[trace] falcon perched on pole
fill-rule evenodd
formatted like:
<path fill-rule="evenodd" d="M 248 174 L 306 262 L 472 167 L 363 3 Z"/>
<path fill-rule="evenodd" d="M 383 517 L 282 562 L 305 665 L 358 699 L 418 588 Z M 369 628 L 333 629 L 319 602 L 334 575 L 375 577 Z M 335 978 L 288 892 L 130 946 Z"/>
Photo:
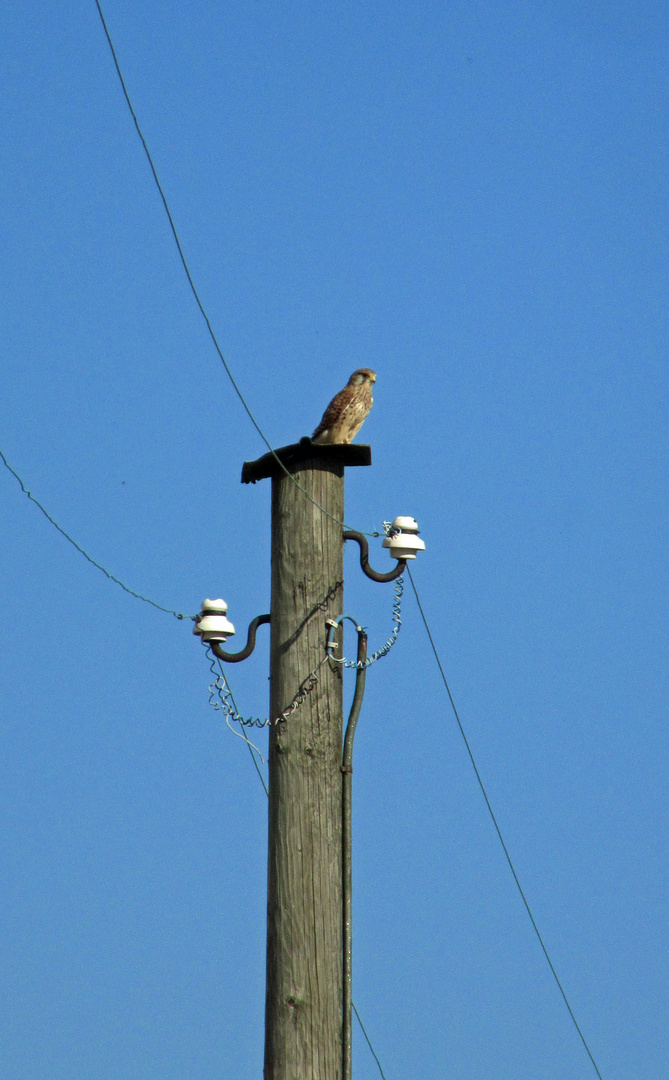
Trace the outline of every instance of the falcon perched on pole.
<path fill-rule="evenodd" d="M 349 444 L 360 429 L 373 404 L 372 386 L 376 379 L 375 372 L 367 368 L 360 368 L 352 374 L 347 384 L 332 400 L 326 409 L 320 423 L 312 435 L 312 441 L 321 444 Z"/>

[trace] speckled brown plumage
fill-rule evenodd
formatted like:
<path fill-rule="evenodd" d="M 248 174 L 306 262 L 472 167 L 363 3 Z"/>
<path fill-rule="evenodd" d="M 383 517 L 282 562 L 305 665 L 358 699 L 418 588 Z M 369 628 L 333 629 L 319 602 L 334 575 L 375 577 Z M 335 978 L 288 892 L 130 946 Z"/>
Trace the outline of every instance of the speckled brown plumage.
<path fill-rule="evenodd" d="M 372 387 L 377 375 L 370 369 L 362 368 L 355 371 L 344 388 L 332 399 L 312 437 L 313 442 L 325 444 L 349 444 L 360 429 L 373 404 Z"/>

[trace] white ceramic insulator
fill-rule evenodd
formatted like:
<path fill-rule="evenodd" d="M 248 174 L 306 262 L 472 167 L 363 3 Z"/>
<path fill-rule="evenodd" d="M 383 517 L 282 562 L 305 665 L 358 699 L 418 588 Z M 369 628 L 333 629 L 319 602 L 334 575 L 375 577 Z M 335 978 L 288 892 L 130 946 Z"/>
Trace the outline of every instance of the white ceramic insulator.
<path fill-rule="evenodd" d="M 233 625 L 224 615 L 212 614 L 208 614 L 201 617 L 196 625 L 194 632 L 201 636 L 204 641 L 225 641 L 227 637 L 231 636 L 235 634 L 235 629 Z"/>
<path fill-rule="evenodd" d="M 416 521 L 414 518 L 407 516 L 397 516 L 391 526 L 392 530 L 407 533 L 418 533 L 418 526 Z"/>
<path fill-rule="evenodd" d="M 214 600 L 208 599 L 203 600 L 201 607 L 202 612 L 222 614 L 226 614 L 228 609 L 228 604 L 221 598 L 219 598 Z"/>
<path fill-rule="evenodd" d="M 401 532 L 385 538 L 383 542 L 383 547 L 390 549 L 390 556 L 398 560 L 411 560 L 415 559 L 417 551 L 425 550 L 425 543 L 416 534 Z"/>
<path fill-rule="evenodd" d="M 198 618 L 193 629 L 193 634 L 200 636 L 205 641 L 225 641 L 227 637 L 235 635 L 235 629 L 232 623 L 226 618 L 227 604 L 223 599 L 219 598 L 214 600 L 206 599 L 202 602 L 202 613 Z"/>

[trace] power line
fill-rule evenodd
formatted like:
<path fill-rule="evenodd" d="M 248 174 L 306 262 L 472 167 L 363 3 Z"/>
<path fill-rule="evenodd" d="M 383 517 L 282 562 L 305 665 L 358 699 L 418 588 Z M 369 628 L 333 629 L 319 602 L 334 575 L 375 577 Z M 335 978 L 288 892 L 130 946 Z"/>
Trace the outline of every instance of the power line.
<path fill-rule="evenodd" d="M 5 467 L 16 479 L 27 498 L 34 503 L 46 518 L 67 541 L 92 565 L 99 570 L 111 581 L 117 584 L 128 594 L 151 605 L 160 611 L 174 615 L 179 620 L 195 618 L 163 606 L 131 589 L 95 560 L 62 528 L 26 487 L 22 479 L 9 463 L 0 448 L 0 458 Z M 370 1050 L 377 1064 L 381 1077 L 385 1080 L 382 1067 L 356 1008 L 353 1003 L 354 1011 Z M 267 785 L 258 764 L 252 745 L 244 735 L 245 740 L 257 773 L 266 795 L 270 797 Z M 235 711 L 237 708 L 233 698 Z"/>
<path fill-rule="evenodd" d="M 216 683 L 210 686 L 210 704 L 217 708 L 213 701 L 214 694 L 217 690 L 220 698 L 219 710 L 223 706 L 222 710 L 226 718 L 226 724 L 234 734 L 243 739 L 246 744 L 266 795 L 269 799 L 269 792 L 268 787 L 257 761 L 256 754 L 263 760 L 259 750 L 249 741 L 243 722 L 240 726 L 240 732 L 236 731 L 230 723 L 230 716 L 225 707 L 225 699 L 221 694 L 218 684 L 220 680 L 216 679 Z M 238 716 L 240 715 L 233 693 L 229 685 L 229 681 L 225 675 L 221 660 L 217 658 L 218 667 L 226 692 L 234 709 L 234 713 Z M 207 657 L 211 660 L 210 669 L 212 673 L 216 678 L 215 663 L 210 646 L 207 649 Z"/>
<path fill-rule="evenodd" d="M 23 492 L 31 502 L 35 504 L 46 518 L 67 541 L 92 565 L 103 573 L 107 578 L 121 587 L 126 593 L 149 604 L 159 610 L 173 615 L 179 620 L 192 619 L 193 617 L 169 609 L 138 593 L 127 586 L 95 560 L 62 528 L 27 488 L 19 475 L 8 462 L 2 450 L 0 448 L 0 458 L 5 467 L 17 480 Z M 381 1077 L 385 1080 L 382 1067 L 356 1008 L 354 1003 L 353 1008 L 370 1050 L 377 1064 Z M 244 735 L 245 740 L 255 768 L 266 795 L 269 797 L 269 792 L 263 775 L 259 767 L 252 745 Z M 233 698 L 233 705 L 237 708 Z"/>
<path fill-rule="evenodd" d="M 179 620 L 192 619 L 193 617 L 162 606 L 149 598 L 131 589 L 90 556 L 54 519 L 25 486 L 21 478 L 8 462 L 1 449 L 0 456 L 5 467 L 17 480 L 23 493 L 35 504 L 47 519 L 66 540 L 92 565 L 99 570 L 111 581 L 120 586 L 125 592 L 163 612 L 171 614 Z"/>
<path fill-rule="evenodd" d="M 488 796 L 458 712 L 431 632 L 409 567 L 406 567 L 419 610 L 459 729 L 499 840 L 516 885 L 542 950 L 575 1028 L 590 1059 L 599 1080 L 603 1080 L 599 1069 L 575 1016 L 548 952 L 515 869 Z"/>
<path fill-rule="evenodd" d="M 352 1006 L 361 1029 L 378 1067 L 382 1080 L 386 1080 L 381 1064 L 375 1052 L 369 1037 L 354 1003 L 352 1003 Z"/>
<path fill-rule="evenodd" d="M 320 512 L 346 529 L 346 525 L 319 504 L 296 479 L 280 459 L 256 420 L 239 387 L 224 356 L 209 318 L 200 297 L 189 268 L 173 218 L 146 141 L 130 98 L 106 21 L 99 0 L 95 0 L 96 5 L 124 96 L 147 159 L 167 217 L 183 268 L 196 303 L 206 325 L 210 337 L 227 375 L 242 405 L 254 427 L 280 467 L 296 486 Z M 378 533 L 364 533 L 370 536 L 378 536 Z"/>

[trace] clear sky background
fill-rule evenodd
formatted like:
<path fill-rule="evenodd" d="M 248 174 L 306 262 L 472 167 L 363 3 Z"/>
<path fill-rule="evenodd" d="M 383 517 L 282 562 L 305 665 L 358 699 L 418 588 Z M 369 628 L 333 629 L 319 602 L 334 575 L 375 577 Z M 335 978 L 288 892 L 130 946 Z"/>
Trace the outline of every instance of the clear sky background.
<path fill-rule="evenodd" d="M 347 473 L 346 522 L 368 531 L 400 513 L 417 517 L 428 548 L 414 574 L 474 755 L 546 945 L 605 1080 L 666 1080 L 669 1070 L 667 803 L 667 126 L 669 10 L 662 2 L 307 2 L 106 0 L 104 13 L 199 290 L 232 371 L 273 446 L 310 434 L 329 400 L 358 365 L 378 371 L 374 408 L 357 440 L 372 443 L 374 467 Z M 127 595 L 75 552 L 0 468 L 2 714 L 2 1076 L 10 1080 L 248 1080 L 262 1076 L 267 800 L 246 750 L 208 705 L 209 668 L 190 626 Z M 241 487 L 240 465 L 265 449 L 234 394 L 189 291 L 162 206 L 118 82 L 94 2 L 9 2 L 1 12 L 0 210 L 3 257 L 0 449 L 57 521 L 109 572 L 164 606 L 192 614 L 205 596 L 225 596 L 239 631 L 269 606 L 269 483 Z M 584 1080 L 595 1075 L 540 950 L 496 837 L 408 588 L 398 646 L 371 670 L 354 756 L 354 997 L 388 1080 Z M 374 649 L 390 632 L 392 588 L 364 580 L 347 552 L 345 609 L 367 626 Z M 257 654 L 230 674 L 243 713 L 267 715 L 267 637 L 261 629 Z M 375 1080 L 379 1071 L 357 1029 L 355 1080 Z M 376 540 L 375 566 L 390 562 Z"/>

